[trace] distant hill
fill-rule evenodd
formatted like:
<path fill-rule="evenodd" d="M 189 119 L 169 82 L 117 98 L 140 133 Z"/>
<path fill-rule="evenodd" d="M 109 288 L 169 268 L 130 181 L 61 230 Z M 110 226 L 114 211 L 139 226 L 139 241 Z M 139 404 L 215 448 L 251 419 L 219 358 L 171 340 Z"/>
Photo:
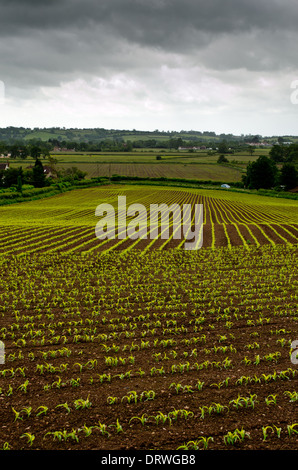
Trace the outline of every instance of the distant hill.
<path fill-rule="evenodd" d="M 185 142 L 212 143 L 219 142 L 225 140 L 228 142 L 239 142 L 243 143 L 254 142 L 260 140 L 265 140 L 270 143 L 274 143 L 278 140 L 278 136 L 244 135 L 239 136 L 231 134 L 217 134 L 212 131 L 197 131 L 193 130 L 187 131 L 183 130 L 179 131 L 162 131 L 127 130 L 96 128 L 62 128 L 58 127 L 44 128 L 30 128 L 9 126 L 5 128 L 0 128 L 0 141 L 8 143 L 36 141 L 43 142 L 53 141 L 58 143 L 69 142 L 98 142 L 108 139 L 118 142 L 127 142 L 146 141 L 154 139 L 159 142 L 171 139 L 180 139 Z M 298 142 L 298 136 L 283 136 L 284 141 Z"/>

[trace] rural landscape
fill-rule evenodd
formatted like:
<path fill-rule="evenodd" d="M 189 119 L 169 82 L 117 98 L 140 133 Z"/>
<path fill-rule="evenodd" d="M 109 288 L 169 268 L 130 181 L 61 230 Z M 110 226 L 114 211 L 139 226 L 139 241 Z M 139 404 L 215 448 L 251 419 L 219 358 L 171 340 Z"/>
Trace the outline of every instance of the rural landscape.
<path fill-rule="evenodd" d="M 297 264 L 298 217 L 297 186 L 298 139 L 293 136 L 274 137 L 219 135 L 201 132 L 178 133 L 94 130 L 1 128 L 0 249 L 0 340 L 5 353 L 0 369 L 0 450 L 103 450 L 120 451 L 297 450 L 298 429 Z M 117 209 L 118 196 L 126 196 L 128 204 L 142 204 L 148 211 L 151 204 L 203 205 L 202 247 L 196 250 L 184 250 L 185 238 L 176 239 L 173 229 L 167 237 L 133 239 L 129 237 L 98 239 L 94 231 L 97 223 L 96 208 L 99 204 L 111 204 Z M 170 216 L 170 229 L 175 220 Z"/>

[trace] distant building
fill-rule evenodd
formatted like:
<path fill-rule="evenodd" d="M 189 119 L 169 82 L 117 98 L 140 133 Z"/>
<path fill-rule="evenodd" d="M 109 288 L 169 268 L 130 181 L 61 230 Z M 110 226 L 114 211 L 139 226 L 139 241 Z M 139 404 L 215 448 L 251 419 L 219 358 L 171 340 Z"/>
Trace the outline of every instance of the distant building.
<path fill-rule="evenodd" d="M 74 152 L 75 150 L 75 148 L 71 149 L 63 147 L 62 148 L 60 147 L 55 146 L 53 149 L 54 152 Z"/>
<path fill-rule="evenodd" d="M 260 148 L 258 147 L 272 147 L 272 144 L 271 144 L 267 142 L 260 142 L 254 143 L 256 142 L 251 142 L 247 144 L 250 146 L 256 147 Z"/>
<path fill-rule="evenodd" d="M 51 167 L 47 165 L 43 165 L 44 173 L 46 176 L 47 177 L 53 176 L 52 175 L 52 171 Z M 33 165 L 30 165 L 25 168 L 29 169 L 32 169 L 33 167 Z"/>
<path fill-rule="evenodd" d="M 9 167 L 9 163 L 0 163 L 0 171 L 3 170 L 7 170 Z"/>

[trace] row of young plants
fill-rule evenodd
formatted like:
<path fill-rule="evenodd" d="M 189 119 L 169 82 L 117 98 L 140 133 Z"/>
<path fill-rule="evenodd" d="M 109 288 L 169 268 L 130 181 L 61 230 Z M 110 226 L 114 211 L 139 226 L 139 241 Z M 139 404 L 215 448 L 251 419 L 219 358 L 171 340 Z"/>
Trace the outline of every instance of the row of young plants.
<path fill-rule="evenodd" d="M 186 253 L 182 250 L 160 251 L 143 254 L 139 252 L 75 255 L 57 254 L 10 256 L 1 258 L 0 340 L 5 344 L 5 364 L 0 365 L 1 413 L 9 427 L 0 431 L 0 448 L 7 442 L 13 449 L 28 445 L 27 439 L 19 437 L 28 432 L 36 437 L 31 447 L 78 443 L 70 437 L 60 439 L 50 434 L 43 438 L 47 432 L 71 433 L 75 428 L 80 445 L 85 444 L 83 425 L 95 426 L 98 419 L 107 426 L 119 422 L 126 433 L 106 431 L 119 443 L 136 440 L 151 421 L 140 425 L 141 415 L 154 416 L 161 423 L 169 409 L 181 409 L 194 412 L 194 436 L 200 425 L 227 418 L 227 412 L 246 410 L 253 416 L 256 411 L 265 415 L 259 429 L 272 423 L 283 430 L 278 442 L 285 442 L 287 425 L 296 424 L 292 418 L 296 400 L 297 369 L 291 362 L 293 341 L 297 331 L 297 280 L 292 268 L 296 257 L 296 247 L 287 245 L 269 246 L 259 249 L 201 250 L 197 253 Z M 191 439 L 189 428 L 179 415 L 179 423 L 185 431 L 186 443 Z M 248 399 L 256 394 L 258 403 L 247 407 L 243 398 Z M 243 422 L 244 429 L 253 435 L 251 424 Z M 294 439 L 287 439 L 286 445 L 293 446 Z M 229 401 L 238 399 L 238 392 L 240 397 L 238 405 Z M 266 443 L 271 443 L 269 427 Z M 213 432 L 214 442 L 218 443 L 217 433 Z M 176 437 L 177 448 L 183 439 Z M 230 428 L 224 425 L 223 436 Z M 283 406 L 283 423 L 279 406 Z M 16 420 L 13 409 L 20 414 Z"/>
<path fill-rule="evenodd" d="M 176 450 L 207 450 L 209 447 L 209 443 L 220 440 L 225 446 L 237 446 L 247 439 L 259 442 L 261 438 L 264 443 L 276 439 L 286 438 L 296 440 L 298 432 L 298 422 L 294 422 L 290 424 L 280 426 L 273 423 L 260 426 L 252 432 L 246 431 L 243 427 L 234 429 L 233 431 L 227 431 L 221 436 L 201 436 L 196 439 L 190 440 L 177 447 Z M 108 425 L 100 421 L 88 426 L 85 422 L 81 427 L 77 428 L 48 431 L 42 437 L 43 440 L 51 439 L 59 444 L 69 441 L 73 443 L 78 443 L 94 434 L 98 434 L 108 439 L 110 438 L 112 433 L 115 434 L 125 433 L 126 430 L 117 418 L 116 422 Z M 142 427 L 154 424 L 158 426 L 168 425 L 172 427 L 179 417 L 185 421 L 194 418 L 194 412 L 183 409 L 178 409 L 165 414 L 160 411 L 155 415 L 151 416 L 144 414 L 141 416 L 133 416 L 129 422 L 129 427 L 135 426 L 136 421 L 141 423 Z M 24 432 L 19 439 L 26 439 L 26 443 L 28 448 L 32 446 L 37 436 L 31 432 Z M 11 450 L 11 445 L 6 440 L 0 450 Z M 40 416 L 48 411 L 41 407 L 37 416 Z M 26 413 L 28 418 L 31 413 L 30 407 L 21 411 Z M 16 419 L 22 419 L 18 415 L 15 411 Z M 57 405 L 64 406 L 68 404 Z"/>
<path fill-rule="evenodd" d="M 56 251 L 95 253 L 100 250 L 129 250 L 137 248 L 147 251 L 153 248 L 164 249 L 168 247 L 183 248 L 184 239 L 174 240 L 173 231 L 170 227 L 170 237 L 165 240 L 148 239 L 146 243 L 141 239 L 131 240 L 127 238 L 116 240 L 97 240 L 95 236 L 95 226 L 99 219 L 95 216 L 95 210 L 98 204 L 104 202 L 113 203 L 117 213 L 117 200 L 119 195 L 127 195 L 127 204 L 142 203 L 148 211 L 151 204 L 177 204 L 181 207 L 185 204 L 203 204 L 203 246 L 217 247 L 224 244 L 230 248 L 235 242 L 248 249 L 252 246 L 259 246 L 264 243 L 273 245 L 278 244 L 294 244 L 298 234 L 296 206 L 291 201 L 283 204 L 271 199 L 224 192 L 165 188 L 139 188 L 103 186 L 74 191 L 41 201 L 33 201 L 9 207 L 2 207 L 0 211 L 0 222 L 3 241 L 0 252 L 4 254 L 55 252 Z M 172 227 L 174 222 L 171 218 L 170 223 Z M 224 241 L 221 235 L 223 229 Z M 211 240 L 208 245 L 209 236 Z"/>

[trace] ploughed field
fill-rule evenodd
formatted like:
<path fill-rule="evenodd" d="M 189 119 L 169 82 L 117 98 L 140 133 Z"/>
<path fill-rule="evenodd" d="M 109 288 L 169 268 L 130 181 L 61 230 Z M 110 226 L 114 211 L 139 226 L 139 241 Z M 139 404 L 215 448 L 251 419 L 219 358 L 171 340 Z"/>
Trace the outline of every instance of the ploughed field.
<path fill-rule="evenodd" d="M 181 191 L 117 186 L 68 192 L 57 197 L 0 208 L 2 238 L 0 264 L 0 339 L 5 345 L 5 361 L 0 367 L 0 449 L 148 449 L 165 450 L 190 449 L 297 449 L 298 423 L 298 376 L 296 352 L 291 345 L 298 337 L 297 316 L 297 206 L 292 201 L 216 191 Z M 118 195 L 127 195 L 128 203 L 138 202 L 147 206 L 154 202 L 204 203 L 203 247 L 198 250 L 185 251 L 181 240 L 109 240 L 105 243 L 95 238 L 95 207 L 102 202 L 117 204 Z"/>
<path fill-rule="evenodd" d="M 288 245 L 297 244 L 298 228 L 298 218 L 297 201 L 232 192 L 213 190 L 201 190 L 142 186 L 111 185 L 107 186 L 76 190 L 46 199 L 0 207 L 0 227 L 1 239 L 0 254 L 22 254 L 24 250 L 28 253 L 51 253 L 55 252 L 76 253 L 82 252 L 92 254 L 104 251 L 138 249 L 144 251 L 155 249 L 184 248 L 184 236 L 177 238 L 171 228 L 176 218 L 169 216 L 169 237 L 164 239 L 160 229 L 157 238 L 152 238 L 149 228 L 150 206 L 154 204 L 178 205 L 182 210 L 183 204 L 190 204 L 193 208 L 197 204 L 203 204 L 203 229 L 200 233 L 202 246 L 207 248 L 243 246 L 247 249 L 252 246 L 284 244 Z M 147 239 L 126 237 L 118 239 L 117 230 L 114 238 L 99 240 L 95 235 L 95 226 L 101 218 L 95 215 L 96 206 L 106 202 L 115 208 L 115 221 L 117 225 L 118 196 L 126 196 L 126 205 L 128 209 L 132 204 L 142 204 L 147 212 L 148 234 Z M 194 231 L 194 216 L 192 212 L 192 230 Z M 134 219 L 127 217 L 128 223 Z"/>

